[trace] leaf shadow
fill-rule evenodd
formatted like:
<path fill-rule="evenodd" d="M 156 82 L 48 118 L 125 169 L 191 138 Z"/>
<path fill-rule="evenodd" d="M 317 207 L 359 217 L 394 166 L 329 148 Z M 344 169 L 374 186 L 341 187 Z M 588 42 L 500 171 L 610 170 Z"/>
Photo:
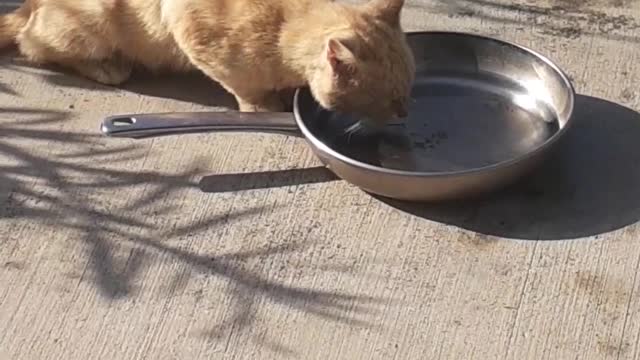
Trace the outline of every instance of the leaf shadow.
<path fill-rule="evenodd" d="M 64 124 L 71 113 L 40 109 L 0 107 L 0 168 L 0 224 L 7 225 L 28 221 L 74 234 L 82 243 L 88 258 L 86 275 L 82 275 L 81 280 L 91 281 L 102 297 L 108 301 L 117 301 L 134 296 L 141 275 L 153 262 L 168 256 L 187 267 L 190 271 L 168 281 L 169 287 L 178 289 L 191 272 L 222 279 L 227 283 L 235 311 L 223 323 L 211 325 L 211 334 L 227 331 L 247 331 L 256 323 L 260 307 L 269 304 L 349 326 L 376 327 L 372 320 L 383 300 L 372 297 L 297 286 L 293 283 L 282 283 L 269 277 L 262 268 L 247 269 L 248 263 L 292 255 L 314 244 L 278 244 L 252 250 L 227 254 L 198 253 L 172 244 L 177 240 L 278 210 L 278 206 L 256 206 L 205 215 L 201 218 L 182 222 L 169 230 L 157 224 L 164 218 L 176 212 L 177 204 L 163 199 L 190 191 L 199 191 L 201 181 L 197 180 L 201 165 L 196 161 L 182 173 L 169 175 L 161 172 L 141 170 L 131 162 L 143 158 L 148 151 L 144 144 L 112 143 L 101 136 L 66 130 Z M 264 347 L 288 357 L 296 351 L 267 336 L 253 338 L 264 343 Z M 116 194 L 126 192 L 136 197 L 116 196 L 107 203 L 96 201 L 96 193 L 106 191 Z M 354 268 L 338 267 L 331 269 L 324 264 L 309 271 L 338 271 L 351 272 Z M 143 191 L 126 191 L 133 187 L 141 187 Z"/>

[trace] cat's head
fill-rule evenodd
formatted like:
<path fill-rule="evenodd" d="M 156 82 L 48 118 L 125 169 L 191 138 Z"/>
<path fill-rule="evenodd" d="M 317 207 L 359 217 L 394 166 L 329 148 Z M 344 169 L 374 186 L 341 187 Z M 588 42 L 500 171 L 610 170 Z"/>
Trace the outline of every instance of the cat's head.
<path fill-rule="evenodd" d="M 403 118 L 407 116 L 411 87 L 414 80 L 415 68 L 414 58 L 400 24 L 400 14 L 405 0 L 373 0 L 368 3 L 350 9 L 345 16 L 349 26 L 332 33 L 326 41 L 321 62 L 310 82 L 311 91 L 318 102 L 325 108 L 360 115 L 366 124 L 378 127 L 395 118 Z"/>

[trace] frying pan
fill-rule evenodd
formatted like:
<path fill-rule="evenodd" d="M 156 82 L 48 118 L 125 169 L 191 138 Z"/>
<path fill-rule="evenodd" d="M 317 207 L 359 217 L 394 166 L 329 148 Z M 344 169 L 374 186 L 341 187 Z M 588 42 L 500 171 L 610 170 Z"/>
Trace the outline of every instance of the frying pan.
<path fill-rule="evenodd" d="M 390 124 L 377 135 L 354 136 L 344 130 L 356 121 L 350 115 L 329 111 L 321 107 L 306 88 L 296 89 L 293 113 L 210 112 L 118 115 L 104 119 L 101 130 L 106 135 L 114 137 L 143 138 L 168 135 L 225 131 L 261 131 L 303 137 L 320 161 L 339 177 L 368 192 L 400 200 L 431 201 L 458 199 L 499 189 L 532 171 L 544 159 L 569 127 L 573 112 L 575 92 L 570 80 L 560 68 L 547 58 L 525 47 L 488 37 L 454 32 L 414 32 L 406 35 L 416 60 L 416 78 L 412 88 L 413 101 L 409 109 L 409 116 L 399 124 Z"/>

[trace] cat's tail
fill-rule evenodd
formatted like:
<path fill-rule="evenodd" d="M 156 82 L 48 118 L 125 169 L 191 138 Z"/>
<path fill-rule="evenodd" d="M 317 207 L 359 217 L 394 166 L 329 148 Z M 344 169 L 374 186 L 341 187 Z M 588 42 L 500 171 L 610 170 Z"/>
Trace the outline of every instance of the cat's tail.
<path fill-rule="evenodd" d="M 0 49 L 8 46 L 14 44 L 17 36 L 27 23 L 30 16 L 30 7 L 27 0 L 20 8 L 11 13 L 5 14 L 0 14 Z"/>

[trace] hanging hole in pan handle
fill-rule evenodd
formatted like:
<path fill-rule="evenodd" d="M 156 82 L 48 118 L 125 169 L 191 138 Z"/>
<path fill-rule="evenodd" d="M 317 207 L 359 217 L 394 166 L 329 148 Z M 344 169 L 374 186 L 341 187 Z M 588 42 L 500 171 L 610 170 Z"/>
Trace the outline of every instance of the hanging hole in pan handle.
<path fill-rule="evenodd" d="M 114 136 L 123 131 L 129 131 L 136 128 L 136 117 L 126 116 L 118 116 L 108 117 L 102 122 L 101 129 L 102 133 L 109 136 Z"/>
<path fill-rule="evenodd" d="M 136 119 L 131 117 L 121 117 L 117 118 L 114 118 L 110 119 L 111 124 L 116 127 L 124 127 L 133 125 L 136 121 Z"/>
<path fill-rule="evenodd" d="M 231 131 L 256 131 L 276 133 L 297 136 L 302 136 L 292 113 L 266 113 L 218 112 L 184 112 L 180 113 L 123 114 L 107 117 L 102 121 L 101 132 L 105 135 L 112 137 L 131 138 L 137 139 L 160 136 L 195 133 Z"/>

